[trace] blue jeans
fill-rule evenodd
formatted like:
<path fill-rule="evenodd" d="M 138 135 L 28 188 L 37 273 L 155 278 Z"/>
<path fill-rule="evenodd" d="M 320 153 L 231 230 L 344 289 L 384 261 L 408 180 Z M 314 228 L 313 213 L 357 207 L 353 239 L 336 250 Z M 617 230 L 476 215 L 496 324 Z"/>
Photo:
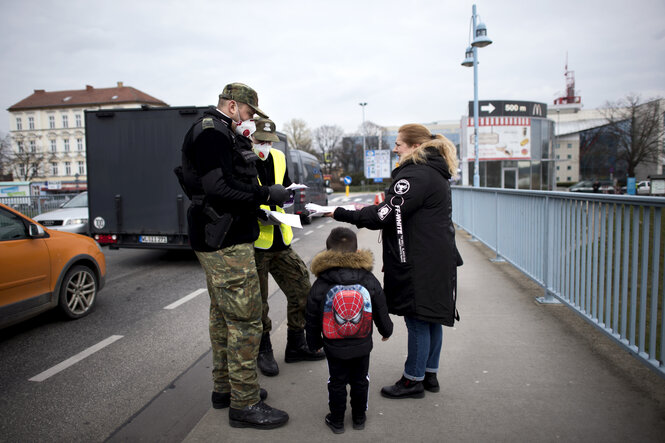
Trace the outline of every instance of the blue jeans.
<path fill-rule="evenodd" d="M 423 381 L 426 372 L 431 372 L 435 373 L 438 371 L 440 354 L 442 345 L 443 333 L 441 324 L 428 322 L 411 317 L 404 317 L 408 332 L 408 355 L 405 364 L 404 375 L 407 379 L 415 381 Z"/>

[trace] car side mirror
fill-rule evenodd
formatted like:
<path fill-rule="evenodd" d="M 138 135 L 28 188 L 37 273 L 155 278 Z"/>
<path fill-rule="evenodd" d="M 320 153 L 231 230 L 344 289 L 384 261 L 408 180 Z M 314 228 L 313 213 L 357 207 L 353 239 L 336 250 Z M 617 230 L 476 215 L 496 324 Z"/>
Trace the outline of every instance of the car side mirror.
<path fill-rule="evenodd" d="M 45 236 L 46 234 L 42 226 L 37 224 L 30 224 L 29 227 L 29 236 L 32 238 L 41 238 Z"/>

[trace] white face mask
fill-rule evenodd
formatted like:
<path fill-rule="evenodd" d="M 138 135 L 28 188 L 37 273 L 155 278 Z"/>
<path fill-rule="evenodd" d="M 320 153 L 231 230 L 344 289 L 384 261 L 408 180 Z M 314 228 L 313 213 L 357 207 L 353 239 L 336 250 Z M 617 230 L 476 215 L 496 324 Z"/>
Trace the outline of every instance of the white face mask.
<path fill-rule="evenodd" d="M 266 161 L 269 155 L 271 146 L 271 143 L 264 143 L 260 144 L 253 144 L 253 151 L 262 161 Z"/>
<path fill-rule="evenodd" d="M 245 121 L 240 121 L 237 125 L 235 130 L 237 134 L 242 136 L 249 137 L 256 131 L 256 126 L 254 120 L 243 120 Z"/>

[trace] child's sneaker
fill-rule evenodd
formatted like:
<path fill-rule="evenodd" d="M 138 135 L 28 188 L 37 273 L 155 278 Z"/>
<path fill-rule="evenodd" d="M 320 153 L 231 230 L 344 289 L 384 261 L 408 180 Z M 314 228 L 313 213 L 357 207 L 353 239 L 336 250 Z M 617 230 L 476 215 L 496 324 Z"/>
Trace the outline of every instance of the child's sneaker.
<path fill-rule="evenodd" d="M 360 416 L 353 416 L 352 419 L 353 425 L 353 429 L 357 430 L 361 430 L 365 428 L 366 414 L 364 413 Z"/>
<path fill-rule="evenodd" d="M 332 417 L 331 414 L 327 414 L 325 418 L 325 422 L 327 426 L 331 429 L 334 434 L 341 434 L 345 432 L 343 421 L 342 423 L 337 423 L 332 421 Z"/>

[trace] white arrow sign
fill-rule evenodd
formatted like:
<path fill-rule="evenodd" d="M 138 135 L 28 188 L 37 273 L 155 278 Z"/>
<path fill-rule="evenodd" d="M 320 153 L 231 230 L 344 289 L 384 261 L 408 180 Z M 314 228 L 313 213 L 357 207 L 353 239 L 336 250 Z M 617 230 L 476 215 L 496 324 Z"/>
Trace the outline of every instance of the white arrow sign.
<path fill-rule="evenodd" d="M 486 111 L 491 114 L 496 108 L 490 103 L 487 105 L 481 106 L 481 111 Z"/>

